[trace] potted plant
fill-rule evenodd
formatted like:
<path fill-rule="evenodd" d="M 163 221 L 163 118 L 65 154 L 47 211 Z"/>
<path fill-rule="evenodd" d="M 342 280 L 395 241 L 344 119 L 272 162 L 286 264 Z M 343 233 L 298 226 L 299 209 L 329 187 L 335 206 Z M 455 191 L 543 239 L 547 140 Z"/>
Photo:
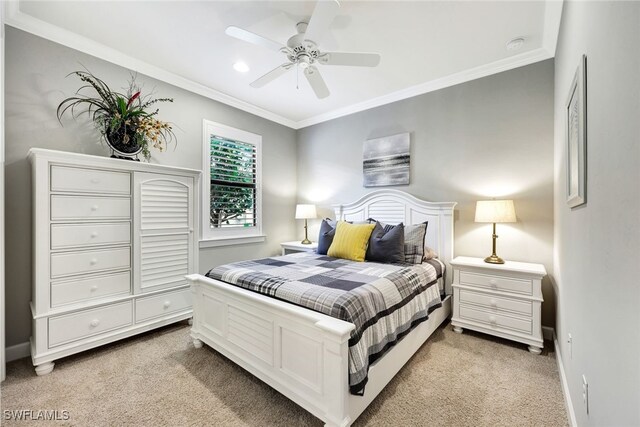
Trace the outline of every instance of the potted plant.
<path fill-rule="evenodd" d="M 150 160 L 150 146 L 163 152 L 169 143 L 176 140 L 170 123 L 159 120 L 155 117 L 159 110 L 147 111 L 150 107 L 159 102 L 173 102 L 173 98 L 153 98 L 149 95 L 142 97 L 140 88 L 135 81 L 135 75 L 130 81 L 126 95 L 121 93 L 111 90 L 107 84 L 88 71 L 76 71 L 68 75 L 75 75 L 86 84 L 79 88 L 75 95 L 62 101 L 57 108 L 57 116 L 60 122 L 63 115 L 69 110 L 74 119 L 86 112 L 94 122 L 112 151 L 112 157 L 134 159 L 141 153 L 146 160 Z M 87 108 L 77 112 L 76 110 L 83 107 Z"/>

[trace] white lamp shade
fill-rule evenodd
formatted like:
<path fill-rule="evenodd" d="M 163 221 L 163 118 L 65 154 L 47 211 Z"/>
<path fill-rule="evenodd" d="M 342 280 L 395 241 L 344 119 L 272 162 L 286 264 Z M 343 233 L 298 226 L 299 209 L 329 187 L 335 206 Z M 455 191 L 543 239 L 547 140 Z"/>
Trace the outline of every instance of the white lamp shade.
<path fill-rule="evenodd" d="M 298 204 L 296 207 L 295 219 L 312 219 L 317 217 L 316 206 L 312 204 Z"/>
<path fill-rule="evenodd" d="M 475 222 L 482 223 L 503 223 L 516 222 L 516 217 L 513 200 L 491 200 L 489 201 L 478 201 L 476 205 Z"/>

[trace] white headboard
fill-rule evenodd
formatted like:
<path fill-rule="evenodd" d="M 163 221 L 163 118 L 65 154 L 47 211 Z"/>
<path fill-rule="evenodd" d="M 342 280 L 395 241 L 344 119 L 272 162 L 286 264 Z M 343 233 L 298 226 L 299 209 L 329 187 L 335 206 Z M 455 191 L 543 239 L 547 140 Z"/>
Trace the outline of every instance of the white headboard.
<path fill-rule="evenodd" d="M 447 272 L 445 284 L 447 295 L 451 293 L 451 284 L 452 276 L 450 262 L 453 257 L 454 240 L 453 221 L 453 213 L 456 202 L 430 202 L 418 199 L 412 195 L 398 190 L 386 189 L 370 192 L 355 202 L 347 204 L 334 205 L 335 216 L 337 220 L 362 221 L 372 218 L 385 223 L 394 224 L 402 223 L 406 225 L 417 224 L 428 221 L 426 245 L 436 250 L 440 259 L 445 263 Z"/>

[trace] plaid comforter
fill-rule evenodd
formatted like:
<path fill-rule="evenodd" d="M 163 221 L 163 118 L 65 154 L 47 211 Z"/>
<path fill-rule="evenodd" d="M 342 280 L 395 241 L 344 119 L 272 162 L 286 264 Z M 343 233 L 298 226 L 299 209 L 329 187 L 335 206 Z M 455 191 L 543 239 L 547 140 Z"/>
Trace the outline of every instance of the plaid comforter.
<path fill-rule="evenodd" d="M 436 260 L 418 265 L 381 264 L 368 262 L 356 262 L 303 252 L 281 256 L 233 263 L 220 266 L 209 271 L 208 277 L 299 305 L 351 323 L 355 325 L 349 340 L 349 386 L 352 394 L 362 395 L 367 381 L 369 365 L 380 357 L 414 327 L 428 318 L 429 313 L 442 305 L 437 279 L 442 276 L 442 264 Z"/>

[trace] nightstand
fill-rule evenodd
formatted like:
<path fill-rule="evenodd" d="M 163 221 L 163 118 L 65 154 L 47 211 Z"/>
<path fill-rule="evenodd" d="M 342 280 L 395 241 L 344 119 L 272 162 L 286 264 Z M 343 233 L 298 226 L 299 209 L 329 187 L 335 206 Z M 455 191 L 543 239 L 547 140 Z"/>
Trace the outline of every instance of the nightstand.
<path fill-rule="evenodd" d="M 464 327 L 469 329 L 527 344 L 530 352 L 540 354 L 543 347 L 543 341 L 541 323 L 541 305 L 543 301 L 541 289 L 541 280 L 547 274 L 543 265 L 508 261 L 503 264 L 488 264 L 482 258 L 457 257 L 450 263 L 453 268 L 453 316 L 451 321 L 455 332 L 462 333 Z"/>
<path fill-rule="evenodd" d="M 299 241 L 293 241 L 291 242 L 286 242 L 280 243 L 282 250 L 282 255 L 298 252 L 314 252 L 317 248 L 317 242 L 313 242 L 310 244 L 303 244 Z"/>

